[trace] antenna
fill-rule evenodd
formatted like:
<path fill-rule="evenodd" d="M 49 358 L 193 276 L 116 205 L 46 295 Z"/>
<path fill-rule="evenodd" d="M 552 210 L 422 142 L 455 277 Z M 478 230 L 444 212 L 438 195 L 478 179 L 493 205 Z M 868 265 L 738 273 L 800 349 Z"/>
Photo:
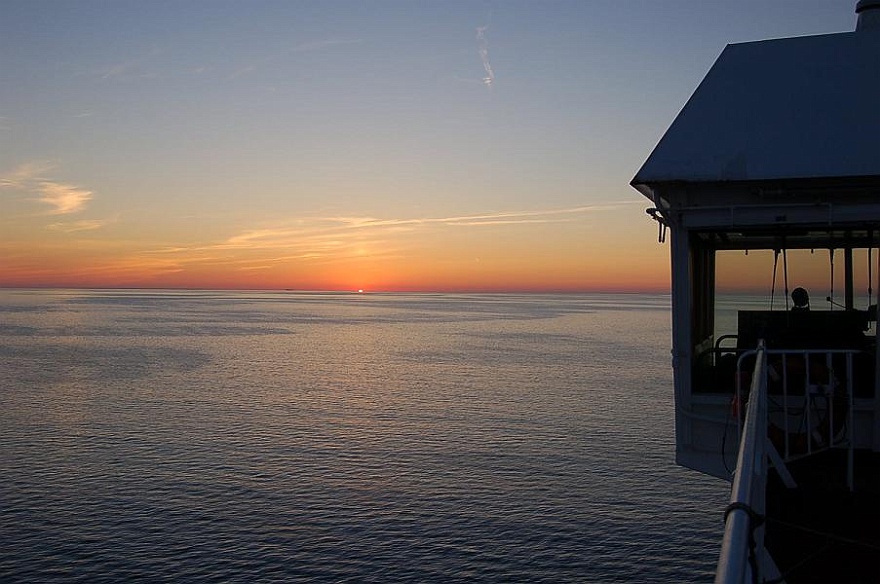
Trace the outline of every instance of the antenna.
<path fill-rule="evenodd" d="M 831 296 L 827 296 L 825 300 L 834 306 L 836 306 L 840 308 L 846 308 L 845 306 L 840 304 L 833 300 Z"/>

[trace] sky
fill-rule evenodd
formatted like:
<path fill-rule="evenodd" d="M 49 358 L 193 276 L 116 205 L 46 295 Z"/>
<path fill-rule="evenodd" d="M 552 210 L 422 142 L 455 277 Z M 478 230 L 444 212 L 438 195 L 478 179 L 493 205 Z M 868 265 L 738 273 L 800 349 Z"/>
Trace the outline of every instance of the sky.
<path fill-rule="evenodd" d="M 402 291 L 668 291 L 669 248 L 657 242 L 657 227 L 644 212 L 649 203 L 628 184 L 727 43 L 854 30 L 856 0 L 624 0 L 524 1 L 260 0 L 116 1 L 0 0 L 0 287 L 122 287 Z"/>

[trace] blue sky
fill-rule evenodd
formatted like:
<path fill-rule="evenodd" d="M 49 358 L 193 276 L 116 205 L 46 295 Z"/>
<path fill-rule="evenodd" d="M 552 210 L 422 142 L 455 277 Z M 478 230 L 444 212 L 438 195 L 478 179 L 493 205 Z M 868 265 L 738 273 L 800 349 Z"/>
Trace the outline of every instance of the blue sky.
<path fill-rule="evenodd" d="M 627 184 L 727 42 L 853 30 L 855 2 L 836 0 L 737 1 L 584 0 L 573 2 L 267 1 L 105 2 L 6 1 L 0 29 L 0 137 L 0 250 L 8 259 L 0 284 L 189 286 L 420 289 L 495 289 L 547 287 L 555 289 L 661 288 L 667 284 L 666 249 L 656 244 L 654 227 L 643 213 L 646 203 Z"/>

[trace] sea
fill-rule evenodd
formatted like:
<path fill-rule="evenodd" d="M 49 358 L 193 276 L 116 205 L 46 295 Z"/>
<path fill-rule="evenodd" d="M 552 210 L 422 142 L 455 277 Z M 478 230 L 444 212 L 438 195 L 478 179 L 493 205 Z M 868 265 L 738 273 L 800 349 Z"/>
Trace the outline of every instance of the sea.
<path fill-rule="evenodd" d="M 729 484 L 674 465 L 670 296 L 627 294 L 416 294 L 125 290 L 0 290 L 0 582 L 19 582 L 489 582 L 710 582 L 720 547 Z"/>

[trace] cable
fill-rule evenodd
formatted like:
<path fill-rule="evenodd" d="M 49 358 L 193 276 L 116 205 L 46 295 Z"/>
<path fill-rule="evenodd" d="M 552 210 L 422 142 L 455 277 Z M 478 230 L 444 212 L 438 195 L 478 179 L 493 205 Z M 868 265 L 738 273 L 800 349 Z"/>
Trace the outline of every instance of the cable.
<path fill-rule="evenodd" d="M 774 249 L 774 258 L 773 271 L 771 291 L 770 310 L 772 311 L 773 309 L 775 294 L 777 275 L 778 258 L 780 251 L 779 249 Z"/>
<path fill-rule="evenodd" d="M 794 523 L 771 517 L 766 518 L 767 523 L 772 523 L 814 535 L 818 535 L 833 541 L 876 551 L 880 552 L 880 546 L 863 540 L 849 538 L 834 534 L 830 532 L 814 529 L 800 524 Z"/>
<path fill-rule="evenodd" d="M 726 449 L 727 436 L 734 414 L 734 408 L 738 408 L 741 406 L 738 402 L 738 389 L 735 389 L 734 394 L 730 401 L 721 440 L 721 459 L 725 470 L 731 478 L 732 477 L 735 469 L 731 469 L 728 463 Z"/>
<path fill-rule="evenodd" d="M 783 256 L 784 280 L 785 293 L 786 301 L 786 311 L 789 311 L 789 285 L 788 278 L 787 255 L 787 249 L 783 248 L 782 252 Z"/>
<path fill-rule="evenodd" d="M 834 297 L 834 258 L 835 252 L 834 248 L 829 248 L 830 268 L 830 287 L 829 296 L 832 300 Z M 832 301 L 831 307 L 832 312 L 834 308 L 834 304 Z"/>
<path fill-rule="evenodd" d="M 870 307 L 872 302 L 872 293 L 873 289 L 872 286 L 873 281 L 872 270 L 872 237 L 873 233 L 869 231 L 869 242 L 867 252 L 867 259 L 868 267 L 867 265 L 868 279 L 868 287 L 867 291 L 868 295 L 868 307 Z"/>

